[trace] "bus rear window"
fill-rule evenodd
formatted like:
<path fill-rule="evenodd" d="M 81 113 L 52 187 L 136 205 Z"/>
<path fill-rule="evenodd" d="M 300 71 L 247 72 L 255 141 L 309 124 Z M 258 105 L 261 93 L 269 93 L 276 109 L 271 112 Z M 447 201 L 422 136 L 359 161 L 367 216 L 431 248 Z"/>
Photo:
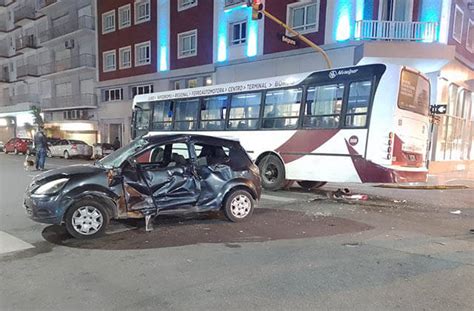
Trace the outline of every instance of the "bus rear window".
<path fill-rule="evenodd" d="M 428 114 L 429 105 L 430 85 L 428 80 L 422 76 L 413 72 L 406 70 L 402 70 L 401 79 L 398 102 L 398 107 L 402 109 L 424 115 Z"/>

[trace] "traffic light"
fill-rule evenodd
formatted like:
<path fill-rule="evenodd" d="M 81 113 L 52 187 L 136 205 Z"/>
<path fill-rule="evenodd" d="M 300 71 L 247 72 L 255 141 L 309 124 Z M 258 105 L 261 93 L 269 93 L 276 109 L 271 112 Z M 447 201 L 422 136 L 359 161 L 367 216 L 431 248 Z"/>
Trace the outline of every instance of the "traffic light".
<path fill-rule="evenodd" d="M 263 8 L 263 4 L 260 1 L 262 0 L 248 0 L 247 3 L 247 5 L 252 7 L 252 20 L 259 20 L 263 18 L 263 11 L 262 13 Z"/>

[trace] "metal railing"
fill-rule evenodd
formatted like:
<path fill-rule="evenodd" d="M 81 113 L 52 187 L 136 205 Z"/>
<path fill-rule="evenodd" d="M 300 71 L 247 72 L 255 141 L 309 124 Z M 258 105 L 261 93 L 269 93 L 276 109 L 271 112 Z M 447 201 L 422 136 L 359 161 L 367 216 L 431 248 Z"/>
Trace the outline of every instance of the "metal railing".
<path fill-rule="evenodd" d="M 235 6 L 241 4 L 245 4 L 248 2 L 245 0 L 225 0 L 224 8 L 225 6 L 225 8 Z"/>
<path fill-rule="evenodd" d="M 368 40 L 389 40 L 412 41 L 432 42 L 437 40 L 437 30 L 438 24 L 435 22 L 423 22 L 401 21 L 390 21 L 368 20 L 360 20 L 356 22 L 355 35 L 355 39 Z"/>
<path fill-rule="evenodd" d="M 61 72 L 67 70 L 83 67 L 95 68 L 95 63 L 96 59 L 95 55 L 89 54 L 83 54 L 64 59 L 45 64 L 39 66 L 39 75 L 46 75 Z"/>
<path fill-rule="evenodd" d="M 95 94 L 72 94 L 74 95 L 60 96 L 43 99 L 42 101 L 43 105 L 42 106 L 46 108 L 61 108 L 82 107 L 87 107 L 85 106 L 92 107 L 90 106 L 97 107 L 97 99 Z"/>
<path fill-rule="evenodd" d="M 14 22 L 16 23 L 21 20 L 26 19 L 34 19 L 35 17 L 35 7 L 25 6 L 15 10 Z"/>
<path fill-rule="evenodd" d="M 17 78 L 28 77 L 39 77 L 38 68 L 38 66 L 29 64 L 25 65 L 19 66 L 17 68 Z"/>
<path fill-rule="evenodd" d="M 57 0 L 39 0 L 39 3 L 38 4 L 40 9 L 42 9 L 48 6 L 57 2 Z"/>
<path fill-rule="evenodd" d="M 94 18 L 90 16 L 82 16 L 76 19 L 72 19 L 72 18 L 68 21 L 50 28 L 40 33 L 39 37 L 41 42 L 45 42 L 62 36 L 73 32 L 81 29 L 85 29 L 94 30 L 95 26 Z"/>
<path fill-rule="evenodd" d="M 32 48 L 34 49 L 38 47 L 38 45 L 37 38 L 33 35 L 28 35 L 26 36 L 22 36 L 18 38 L 15 40 L 16 48 L 17 51 L 27 48 Z"/>

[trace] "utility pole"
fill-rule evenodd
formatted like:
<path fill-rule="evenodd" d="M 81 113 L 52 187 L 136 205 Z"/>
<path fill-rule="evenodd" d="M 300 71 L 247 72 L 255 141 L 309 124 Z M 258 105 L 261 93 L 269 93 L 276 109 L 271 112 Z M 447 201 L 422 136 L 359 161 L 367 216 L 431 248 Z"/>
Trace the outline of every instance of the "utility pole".
<path fill-rule="evenodd" d="M 289 32 L 305 43 L 312 48 L 317 52 L 322 54 L 327 64 L 328 69 L 332 69 L 332 63 L 329 57 L 325 51 L 320 47 L 307 38 L 303 35 L 296 31 L 276 17 L 264 9 L 263 4 L 258 0 L 247 0 L 247 6 L 252 7 L 252 19 L 257 20 L 261 19 L 264 15 L 273 21 L 281 26 Z"/>

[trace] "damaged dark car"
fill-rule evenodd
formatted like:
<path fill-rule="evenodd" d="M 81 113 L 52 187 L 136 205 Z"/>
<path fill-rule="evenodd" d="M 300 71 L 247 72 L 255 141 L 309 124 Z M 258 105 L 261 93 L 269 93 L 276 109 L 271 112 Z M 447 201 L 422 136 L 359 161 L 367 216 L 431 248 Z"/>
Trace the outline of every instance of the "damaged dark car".
<path fill-rule="evenodd" d="M 145 218 L 147 230 L 151 230 L 151 222 L 158 215 L 222 210 L 229 220 L 235 222 L 243 221 L 251 216 L 261 194 L 260 179 L 258 169 L 237 141 L 207 136 L 178 134 L 141 137 L 92 165 L 75 165 L 49 171 L 36 177 L 27 189 L 24 203 L 28 216 L 38 222 L 53 224 L 64 224 L 68 232 L 76 238 L 94 238 L 104 233 L 110 219 Z"/>

